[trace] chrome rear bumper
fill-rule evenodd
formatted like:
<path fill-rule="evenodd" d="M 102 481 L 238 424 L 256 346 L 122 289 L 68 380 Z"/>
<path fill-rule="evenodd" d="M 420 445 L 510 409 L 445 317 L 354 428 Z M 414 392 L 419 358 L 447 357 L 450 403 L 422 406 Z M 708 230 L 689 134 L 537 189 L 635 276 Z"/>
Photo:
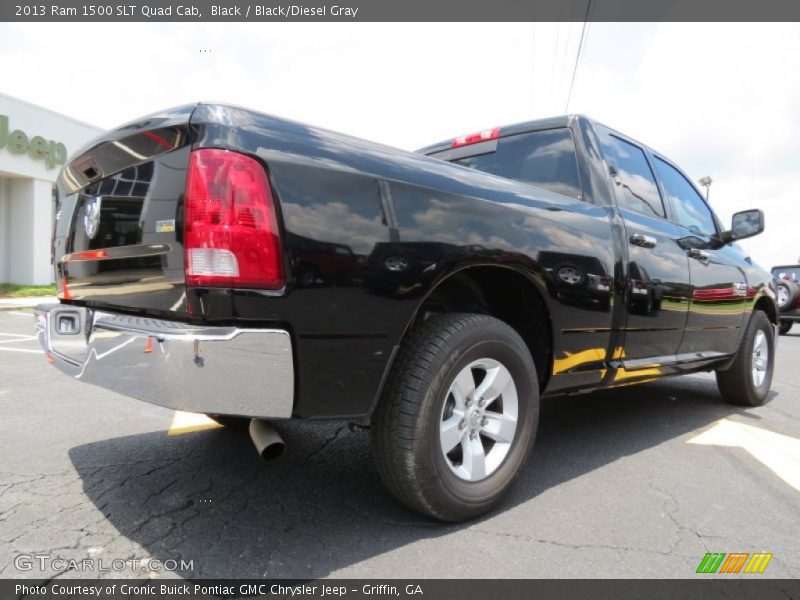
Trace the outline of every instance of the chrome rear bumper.
<path fill-rule="evenodd" d="M 294 380 L 292 347 L 289 332 L 277 329 L 246 329 L 234 327 L 210 327 L 95 310 L 65 304 L 39 305 L 36 310 L 36 335 L 48 358 L 57 368 L 75 378 L 128 396 L 173 409 L 209 414 L 238 415 L 268 419 L 291 418 L 294 396 Z"/>

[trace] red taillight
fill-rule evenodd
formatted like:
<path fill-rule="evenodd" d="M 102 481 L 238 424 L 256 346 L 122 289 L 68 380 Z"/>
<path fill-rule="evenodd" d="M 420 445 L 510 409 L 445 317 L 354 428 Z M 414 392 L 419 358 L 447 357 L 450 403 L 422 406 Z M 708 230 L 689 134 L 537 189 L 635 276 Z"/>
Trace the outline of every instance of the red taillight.
<path fill-rule="evenodd" d="M 187 285 L 199 286 L 280 289 L 284 284 L 281 250 L 275 204 L 265 169 L 257 160 L 235 152 L 217 149 L 200 149 L 191 152 L 186 191 L 184 241 Z"/>
<path fill-rule="evenodd" d="M 450 146 L 454 148 L 486 141 L 493 140 L 499 138 L 500 132 L 500 128 L 491 129 L 455 138 Z"/>

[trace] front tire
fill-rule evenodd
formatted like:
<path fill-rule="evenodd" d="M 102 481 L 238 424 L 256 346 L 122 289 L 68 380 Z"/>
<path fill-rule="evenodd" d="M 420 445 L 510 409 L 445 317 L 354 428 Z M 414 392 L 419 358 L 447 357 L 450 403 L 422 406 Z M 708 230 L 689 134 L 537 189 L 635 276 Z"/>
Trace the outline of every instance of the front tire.
<path fill-rule="evenodd" d="M 717 384 L 724 399 L 731 404 L 755 407 L 762 405 L 766 399 L 770 388 L 774 367 L 775 344 L 773 326 L 763 311 L 754 311 L 745 330 L 739 349 L 733 362 L 728 369 L 716 372 Z"/>
<path fill-rule="evenodd" d="M 780 322 L 779 329 L 779 335 L 785 335 L 791 330 L 793 323 L 792 321 L 788 321 L 784 320 Z"/>
<path fill-rule="evenodd" d="M 515 330 L 497 318 L 476 314 L 447 314 L 430 318 L 410 333 L 401 347 L 374 417 L 373 448 L 380 475 L 390 491 L 407 506 L 434 518 L 454 522 L 472 519 L 494 508 L 515 481 L 533 443 L 538 423 L 539 399 L 536 369 L 526 344 Z"/>

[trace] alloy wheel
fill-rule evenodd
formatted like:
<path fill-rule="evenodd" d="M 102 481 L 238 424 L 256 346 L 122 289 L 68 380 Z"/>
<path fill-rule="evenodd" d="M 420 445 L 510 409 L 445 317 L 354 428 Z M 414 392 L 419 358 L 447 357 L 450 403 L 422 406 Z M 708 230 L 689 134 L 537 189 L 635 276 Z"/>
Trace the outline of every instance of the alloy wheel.
<path fill-rule="evenodd" d="M 518 399 L 516 386 L 510 373 L 506 367 L 494 359 L 483 358 L 474 361 L 459 371 L 450 386 L 445 399 L 440 422 L 440 433 L 441 449 L 446 463 L 453 473 L 462 480 L 474 482 L 484 479 L 496 471 L 508 454 L 515 437 L 518 421 Z"/>
<path fill-rule="evenodd" d="M 769 364 L 769 348 L 766 336 L 762 330 L 756 332 L 754 339 L 752 354 L 752 374 L 753 382 L 757 388 L 762 385 L 766 377 Z"/>

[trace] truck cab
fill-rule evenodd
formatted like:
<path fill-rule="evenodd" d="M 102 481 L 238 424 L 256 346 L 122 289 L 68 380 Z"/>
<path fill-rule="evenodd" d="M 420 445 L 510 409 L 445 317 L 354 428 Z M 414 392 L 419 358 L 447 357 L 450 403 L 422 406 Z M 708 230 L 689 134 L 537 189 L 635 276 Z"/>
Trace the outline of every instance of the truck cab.
<path fill-rule="evenodd" d="M 716 360 L 736 352 L 756 296 L 772 293 L 766 280 L 738 245 L 725 240 L 731 233 L 725 230 L 696 185 L 678 166 L 662 154 L 621 133 L 579 114 L 488 130 L 424 148 L 419 152 L 447 161 L 525 183 L 611 209 L 608 216 L 615 234 L 613 238 L 615 265 L 606 268 L 617 277 L 615 294 L 624 310 L 607 313 L 606 324 L 619 368 L 604 384 L 636 378 L 637 369 L 651 373 L 654 364 L 662 373 Z M 578 292 L 595 273 L 575 267 L 567 279 L 556 277 L 556 284 Z M 763 215 L 754 210 L 736 219 L 756 218 L 753 235 L 763 230 Z M 572 368 L 586 369 L 587 363 L 576 363 Z"/>

